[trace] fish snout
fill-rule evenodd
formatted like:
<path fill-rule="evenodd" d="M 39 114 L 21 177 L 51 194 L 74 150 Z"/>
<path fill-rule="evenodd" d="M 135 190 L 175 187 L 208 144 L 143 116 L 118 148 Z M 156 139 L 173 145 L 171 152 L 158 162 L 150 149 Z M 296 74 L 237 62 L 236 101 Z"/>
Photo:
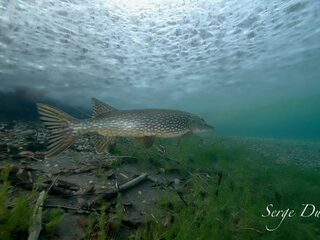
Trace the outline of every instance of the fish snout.
<path fill-rule="evenodd" d="M 214 127 L 208 124 L 205 124 L 204 127 L 204 131 L 210 131 L 210 132 L 214 130 Z"/>
<path fill-rule="evenodd" d="M 208 124 L 206 124 L 205 127 L 208 131 L 213 131 L 214 129 L 214 127 Z"/>
<path fill-rule="evenodd" d="M 192 128 L 192 132 L 195 133 L 201 133 L 212 132 L 214 129 L 214 127 L 210 125 L 206 124 L 202 124 L 201 126 L 196 126 Z"/>

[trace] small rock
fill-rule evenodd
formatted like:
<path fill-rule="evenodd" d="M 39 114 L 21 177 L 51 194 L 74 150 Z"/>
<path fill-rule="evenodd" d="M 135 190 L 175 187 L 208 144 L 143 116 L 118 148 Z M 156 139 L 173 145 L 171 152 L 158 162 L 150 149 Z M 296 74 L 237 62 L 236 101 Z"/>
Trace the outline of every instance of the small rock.
<path fill-rule="evenodd" d="M 85 199 L 81 198 L 78 198 L 78 204 L 81 206 L 83 206 L 84 202 L 85 204 Z"/>
<path fill-rule="evenodd" d="M 105 173 L 107 177 L 107 179 L 115 178 L 114 177 L 114 171 L 112 170 L 110 170 Z"/>
<path fill-rule="evenodd" d="M 122 204 L 126 207 L 132 207 L 133 206 L 132 203 L 128 202 L 126 202 Z"/>
<path fill-rule="evenodd" d="M 7 144 L 7 148 L 9 153 L 15 155 L 19 153 L 19 147 L 17 145 L 13 144 Z"/>
<path fill-rule="evenodd" d="M 30 151 L 22 151 L 18 153 L 17 156 L 18 157 L 25 158 L 29 158 L 34 156 L 34 153 Z"/>

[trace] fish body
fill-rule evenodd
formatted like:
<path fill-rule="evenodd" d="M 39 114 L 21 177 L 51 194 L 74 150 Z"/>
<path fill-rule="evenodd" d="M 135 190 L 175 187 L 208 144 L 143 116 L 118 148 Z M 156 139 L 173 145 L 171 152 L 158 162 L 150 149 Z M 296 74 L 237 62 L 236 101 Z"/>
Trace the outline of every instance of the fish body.
<path fill-rule="evenodd" d="M 138 137 L 151 136 L 167 138 L 180 136 L 186 134 L 191 130 L 189 125 L 191 117 L 190 113 L 175 110 L 153 109 L 142 109 L 140 110 L 134 110 L 114 111 L 97 118 L 86 120 L 75 124 L 74 128 L 81 134 L 88 132 L 96 132 L 104 136 Z"/>
<path fill-rule="evenodd" d="M 45 104 L 39 104 L 37 105 L 40 118 L 48 129 L 50 133 L 47 157 L 56 155 L 68 148 L 79 136 L 88 133 L 97 133 L 109 139 L 107 142 L 114 137 L 139 137 L 152 142 L 156 137 L 165 138 L 177 137 L 190 134 L 196 132 L 205 132 L 214 129 L 210 125 L 206 124 L 203 119 L 193 114 L 184 111 L 160 109 L 118 110 L 93 98 L 93 117 L 90 119 L 80 120 L 72 117 L 66 113 Z M 108 143 L 97 143 L 102 152 Z"/>

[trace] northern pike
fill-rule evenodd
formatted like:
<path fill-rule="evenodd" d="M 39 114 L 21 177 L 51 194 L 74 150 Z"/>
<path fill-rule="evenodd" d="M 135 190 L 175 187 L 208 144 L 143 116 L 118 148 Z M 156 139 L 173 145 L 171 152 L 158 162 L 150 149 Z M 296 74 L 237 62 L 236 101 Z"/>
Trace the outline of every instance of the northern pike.
<path fill-rule="evenodd" d="M 167 138 L 178 137 L 194 133 L 211 131 L 213 127 L 209 125 L 201 118 L 193 114 L 183 111 L 163 109 L 147 109 L 125 110 L 119 110 L 94 98 L 92 99 L 93 111 L 93 116 L 89 119 L 77 119 L 62 111 L 46 104 L 38 103 L 37 106 L 39 115 L 45 126 L 49 130 L 48 149 L 46 157 L 54 156 L 62 152 L 71 146 L 76 140 L 80 136 L 87 133 L 97 133 L 105 138 L 97 143 L 96 148 L 98 153 L 103 152 L 115 137 L 137 137 L 143 140 L 147 147 L 152 146 L 153 142 L 156 137 L 163 138 Z"/>

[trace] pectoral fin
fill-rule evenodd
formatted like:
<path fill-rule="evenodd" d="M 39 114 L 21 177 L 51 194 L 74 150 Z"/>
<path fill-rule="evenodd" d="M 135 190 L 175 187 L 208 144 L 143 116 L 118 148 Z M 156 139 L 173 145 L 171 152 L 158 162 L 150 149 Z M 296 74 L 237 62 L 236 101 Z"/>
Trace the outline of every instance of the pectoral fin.
<path fill-rule="evenodd" d="M 155 140 L 155 136 L 145 136 L 143 137 L 138 139 L 138 143 L 143 144 L 146 148 L 150 148 L 153 144 Z"/>
<path fill-rule="evenodd" d="M 180 146 L 182 138 L 183 137 L 178 137 L 177 140 L 177 146 Z"/>
<path fill-rule="evenodd" d="M 192 132 L 190 131 L 188 132 L 183 135 L 179 137 L 178 136 L 177 142 L 177 146 L 179 146 L 181 144 L 182 138 L 187 137 L 192 135 Z"/>

